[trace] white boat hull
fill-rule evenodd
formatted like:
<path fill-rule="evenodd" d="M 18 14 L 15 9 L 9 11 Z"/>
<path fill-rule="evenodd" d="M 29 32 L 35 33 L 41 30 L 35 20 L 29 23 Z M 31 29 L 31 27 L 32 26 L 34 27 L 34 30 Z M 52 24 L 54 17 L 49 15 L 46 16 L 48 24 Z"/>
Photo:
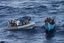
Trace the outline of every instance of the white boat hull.
<path fill-rule="evenodd" d="M 34 27 L 35 23 L 36 22 L 30 22 L 30 23 L 22 26 L 12 27 L 7 27 L 6 30 L 15 30 L 26 29 L 32 29 Z"/>

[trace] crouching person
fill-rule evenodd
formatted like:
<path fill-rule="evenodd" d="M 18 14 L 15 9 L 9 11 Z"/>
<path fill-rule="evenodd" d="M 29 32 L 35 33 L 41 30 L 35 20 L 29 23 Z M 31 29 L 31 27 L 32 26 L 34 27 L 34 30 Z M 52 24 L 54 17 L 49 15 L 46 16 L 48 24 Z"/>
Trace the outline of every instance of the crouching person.
<path fill-rule="evenodd" d="M 15 19 L 14 19 L 10 21 L 9 24 L 10 27 L 14 27 L 17 26 L 16 21 Z"/>

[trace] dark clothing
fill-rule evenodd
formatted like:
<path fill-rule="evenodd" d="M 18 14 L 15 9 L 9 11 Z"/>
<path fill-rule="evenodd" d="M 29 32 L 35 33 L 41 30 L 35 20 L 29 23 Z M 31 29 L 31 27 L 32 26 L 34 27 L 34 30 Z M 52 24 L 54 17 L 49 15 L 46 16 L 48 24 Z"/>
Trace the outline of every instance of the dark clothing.
<path fill-rule="evenodd" d="M 13 26 L 17 26 L 17 24 L 15 23 L 10 22 L 10 24 L 13 28 Z"/>
<path fill-rule="evenodd" d="M 49 23 L 53 25 L 54 24 L 55 24 L 54 20 L 51 20 L 53 21 Z"/>
<path fill-rule="evenodd" d="M 45 22 L 50 22 L 50 20 L 52 19 L 49 18 L 45 19 Z"/>
<path fill-rule="evenodd" d="M 54 19 L 47 18 L 45 21 L 46 24 L 47 22 L 53 25 L 54 23 L 55 25 Z"/>

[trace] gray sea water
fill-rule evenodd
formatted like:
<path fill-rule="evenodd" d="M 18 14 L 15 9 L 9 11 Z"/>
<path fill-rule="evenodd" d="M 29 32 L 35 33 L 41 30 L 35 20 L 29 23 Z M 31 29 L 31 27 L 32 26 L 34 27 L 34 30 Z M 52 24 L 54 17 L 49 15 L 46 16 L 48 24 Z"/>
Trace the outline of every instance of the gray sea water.
<path fill-rule="evenodd" d="M 4 41 L 6 43 L 64 43 L 64 28 L 62 27 L 58 30 L 57 31 L 59 32 L 56 32 L 54 37 L 48 40 L 46 38 L 45 33 L 43 28 L 40 27 L 45 24 L 44 23 L 45 18 L 50 16 L 51 17 L 55 18 L 56 23 L 59 27 L 60 26 L 64 24 L 64 0 L 0 0 L 0 41 Z M 23 17 L 24 16 L 30 16 L 31 17 L 33 22 L 36 22 L 35 26 L 36 27 L 31 30 L 27 30 L 15 31 L 8 31 L 4 29 L 7 27 L 7 22 L 12 19 L 17 19 L 15 18 Z"/>

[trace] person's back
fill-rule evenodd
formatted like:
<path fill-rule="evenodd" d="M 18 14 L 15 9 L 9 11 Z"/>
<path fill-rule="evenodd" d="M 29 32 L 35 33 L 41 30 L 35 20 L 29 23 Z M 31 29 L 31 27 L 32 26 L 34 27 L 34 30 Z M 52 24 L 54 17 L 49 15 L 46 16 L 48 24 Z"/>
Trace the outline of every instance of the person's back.
<path fill-rule="evenodd" d="M 51 19 L 50 22 L 50 24 L 54 25 L 55 23 L 54 19 Z"/>

